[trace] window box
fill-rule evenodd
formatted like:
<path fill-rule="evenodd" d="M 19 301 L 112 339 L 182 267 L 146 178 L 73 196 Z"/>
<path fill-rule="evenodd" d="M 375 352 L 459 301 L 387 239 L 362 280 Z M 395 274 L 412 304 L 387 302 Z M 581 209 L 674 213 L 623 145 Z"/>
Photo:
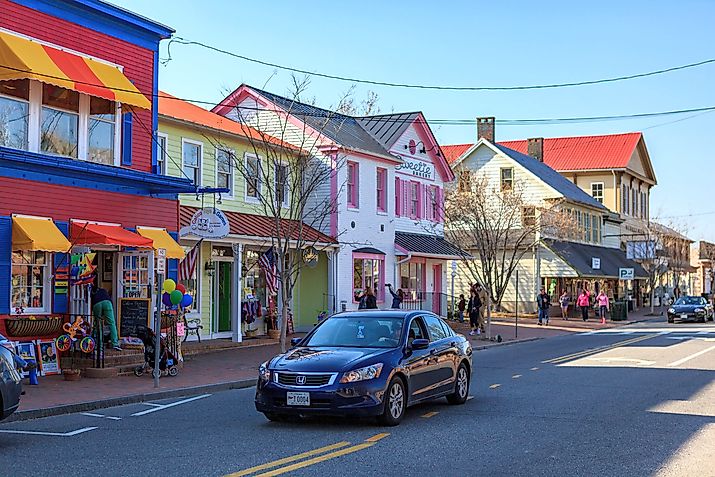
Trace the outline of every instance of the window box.
<path fill-rule="evenodd" d="M 9 336 L 14 337 L 46 336 L 55 335 L 59 335 L 63 330 L 64 319 L 61 317 L 41 316 L 43 317 L 30 316 L 30 317 L 7 318 L 5 322 L 7 332 Z"/>

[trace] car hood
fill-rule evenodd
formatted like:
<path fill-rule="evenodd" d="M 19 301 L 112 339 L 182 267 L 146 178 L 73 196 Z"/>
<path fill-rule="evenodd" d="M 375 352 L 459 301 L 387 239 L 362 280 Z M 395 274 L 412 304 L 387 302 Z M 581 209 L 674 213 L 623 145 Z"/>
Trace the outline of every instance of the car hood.
<path fill-rule="evenodd" d="M 351 370 L 364 362 L 366 366 L 395 351 L 395 348 L 356 348 L 334 347 L 299 347 L 290 350 L 286 353 L 276 357 L 271 361 L 270 368 L 279 371 L 304 372 L 337 372 Z"/>
<path fill-rule="evenodd" d="M 674 305 L 671 307 L 675 312 L 676 313 L 690 313 L 694 312 L 697 308 L 701 309 L 705 309 L 706 305 Z"/>

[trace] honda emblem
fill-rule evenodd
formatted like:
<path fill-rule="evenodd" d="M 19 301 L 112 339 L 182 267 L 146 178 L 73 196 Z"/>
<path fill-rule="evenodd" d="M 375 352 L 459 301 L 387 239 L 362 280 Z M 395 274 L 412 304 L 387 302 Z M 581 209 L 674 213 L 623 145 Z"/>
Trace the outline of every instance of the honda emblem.
<path fill-rule="evenodd" d="M 300 376 L 296 376 L 296 384 L 299 385 L 304 385 L 306 381 L 306 377 L 305 376 L 299 375 Z"/>

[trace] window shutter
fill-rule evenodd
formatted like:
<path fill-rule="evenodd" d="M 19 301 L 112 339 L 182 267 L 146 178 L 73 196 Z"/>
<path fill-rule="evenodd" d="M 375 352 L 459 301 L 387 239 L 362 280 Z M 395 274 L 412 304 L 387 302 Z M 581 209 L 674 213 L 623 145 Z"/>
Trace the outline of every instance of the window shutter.
<path fill-rule="evenodd" d="M 121 161 L 124 166 L 132 166 L 132 113 L 124 113 L 122 119 L 122 142 Z M 156 148 L 155 144 L 153 147 Z"/>
<path fill-rule="evenodd" d="M 403 181 L 402 188 L 402 204 L 403 216 L 410 217 L 411 215 L 411 206 L 410 201 L 411 187 L 411 183 L 408 181 Z"/>
<path fill-rule="evenodd" d="M 359 164 L 355 162 L 354 167 L 354 176 L 353 199 L 353 203 L 355 208 L 359 208 L 359 195 L 360 197 L 359 190 Z"/>
<path fill-rule="evenodd" d="M 400 218 L 402 211 L 402 186 L 401 182 L 402 182 L 399 178 L 395 178 L 395 215 Z"/>
<path fill-rule="evenodd" d="M 417 214 L 416 218 L 421 219 L 424 215 L 424 209 L 423 190 L 423 186 L 422 184 L 418 182 L 417 185 Z"/>
<path fill-rule="evenodd" d="M 0 244 L 0 277 L 2 277 L 0 280 L 0 314 L 10 314 L 10 303 L 11 295 L 10 291 L 11 281 L 11 262 L 12 222 L 10 217 L 0 217 Z"/>

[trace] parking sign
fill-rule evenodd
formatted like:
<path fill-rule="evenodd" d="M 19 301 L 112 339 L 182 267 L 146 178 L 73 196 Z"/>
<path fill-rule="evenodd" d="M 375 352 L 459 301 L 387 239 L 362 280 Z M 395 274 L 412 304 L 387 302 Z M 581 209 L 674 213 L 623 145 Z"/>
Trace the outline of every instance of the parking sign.
<path fill-rule="evenodd" d="M 634 268 L 619 268 L 619 279 L 622 280 L 633 280 L 634 278 Z"/>

